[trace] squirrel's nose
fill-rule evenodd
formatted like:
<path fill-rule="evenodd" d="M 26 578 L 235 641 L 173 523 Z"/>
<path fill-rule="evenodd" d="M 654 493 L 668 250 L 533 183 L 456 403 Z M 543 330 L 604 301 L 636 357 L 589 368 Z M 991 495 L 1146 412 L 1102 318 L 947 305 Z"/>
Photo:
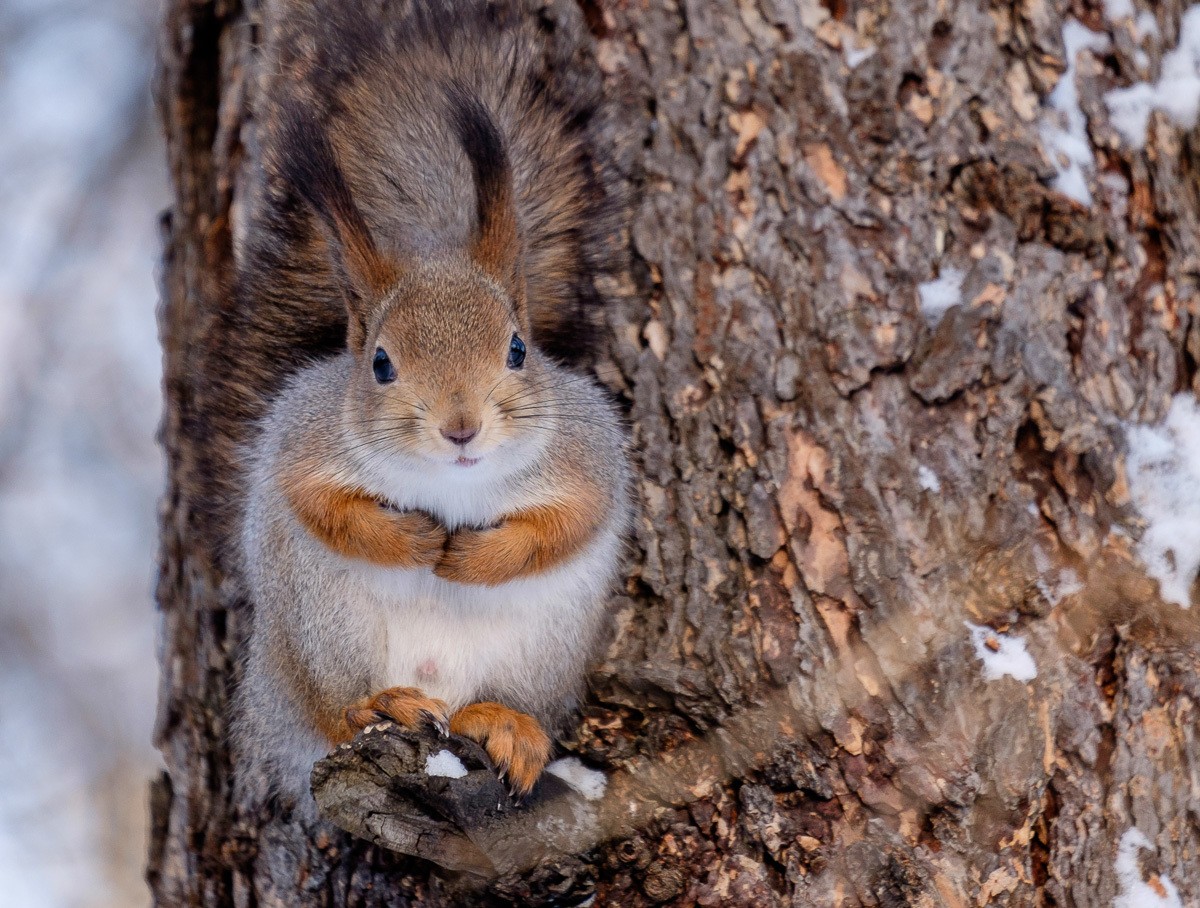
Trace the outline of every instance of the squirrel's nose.
<path fill-rule="evenodd" d="M 440 430 L 442 435 L 448 440 L 458 445 L 466 446 L 478 433 L 479 428 L 460 425 L 458 428 L 450 429 L 444 427 Z"/>

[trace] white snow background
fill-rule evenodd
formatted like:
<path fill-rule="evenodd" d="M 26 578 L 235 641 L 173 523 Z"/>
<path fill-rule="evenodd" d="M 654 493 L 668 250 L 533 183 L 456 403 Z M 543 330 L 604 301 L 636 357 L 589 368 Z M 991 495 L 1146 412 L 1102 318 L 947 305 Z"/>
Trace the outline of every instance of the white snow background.
<path fill-rule="evenodd" d="M 951 267 L 943 267 L 938 278 L 918 285 L 920 309 L 929 324 L 933 326 L 937 324 L 949 309 L 962 303 L 962 286 L 966 276 L 962 270 Z"/>
<path fill-rule="evenodd" d="M 156 683 L 155 616 L 151 595 L 156 541 L 156 505 L 164 469 L 154 439 L 160 411 L 160 357 L 156 336 L 154 271 L 158 257 L 157 215 L 167 204 L 165 168 L 149 87 L 159 6 L 153 0 L 8 0 L 0 3 L 0 212 L 0 470 L 0 903 L 25 908 L 92 908 L 149 904 L 142 873 L 146 854 L 147 784 L 157 765 L 151 742 Z"/>
<path fill-rule="evenodd" d="M 983 678 L 991 682 L 1009 676 L 1021 682 L 1029 681 L 1037 677 L 1036 664 L 1027 650 L 1024 638 L 997 632 L 988 627 L 964 622 L 970 634 L 976 656 L 983 663 Z"/>
<path fill-rule="evenodd" d="M 1121 892 L 1113 903 L 1113 908 L 1183 908 L 1183 904 L 1177 889 L 1169 877 L 1159 877 L 1157 888 L 1143 880 L 1141 871 L 1138 865 L 1138 854 L 1142 849 L 1153 850 L 1154 846 L 1140 829 L 1134 827 L 1124 833 L 1118 845 L 1115 869 Z"/>
<path fill-rule="evenodd" d="M 1163 55 L 1160 75 L 1155 83 L 1139 82 L 1125 88 L 1114 89 L 1106 94 L 1105 99 L 1112 124 L 1132 148 L 1140 149 L 1145 146 L 1150 116 L 1156 110 L 1164 112 L 1175 124 L 1185 129 L 1193 128 L 1200 117 L 1200 5 L 1193 5 L 1182 16 L 1178 46 Z"/>
<path fill-rule="evenodd" d="M 455 779 L 464 777 L 468 774 L 468 770 L 459 758 L 449 750 L 443 749 L 434 754 L 429 754 L 426 759 L 425 768 L 426 775 L 436 777 L 443 777 Z"/>
<path fill-rule="evenodd" d="M 1146 525 L 1138 544 L 1138 552 L 1150 575 L 1159 581 L 1161 598 L 1185 608 L 1190 607 L 1192 586 L 1200 570 L 1200 404 L 1191 393 L 1175 394 L 1165 419 L 1157 425 L 1130 424 L 1126 428 L 1127 453 L 1126 468 L 1132 501 Z"/>

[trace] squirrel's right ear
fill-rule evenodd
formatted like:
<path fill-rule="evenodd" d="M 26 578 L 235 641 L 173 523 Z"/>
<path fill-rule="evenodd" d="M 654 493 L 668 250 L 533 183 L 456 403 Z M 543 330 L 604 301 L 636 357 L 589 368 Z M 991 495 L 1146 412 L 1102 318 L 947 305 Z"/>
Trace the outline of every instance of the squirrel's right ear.
<path fill-rule="evenodd" d="M 347 345 L 353 351 L 360 349 L 365 341 L 366 326 L 373 306 L 394 287 L 400 276 L 400 267 L 380 253 L 350 192 L 328 136 L 306 112 L 293 108 L 284 111 L 282 125 L 283 176 L 291 186 L 319 215 L 334 264 L 343 276 L 348 318 Z"/>

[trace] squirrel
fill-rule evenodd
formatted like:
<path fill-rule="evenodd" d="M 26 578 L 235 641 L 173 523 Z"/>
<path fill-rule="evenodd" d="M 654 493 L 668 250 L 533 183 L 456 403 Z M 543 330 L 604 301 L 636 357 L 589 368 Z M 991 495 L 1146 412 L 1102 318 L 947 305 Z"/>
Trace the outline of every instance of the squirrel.
<path fill-rule="evenodd" d="M 283 338 L 344 329 L 342 350 L 311 357 L 283 381 L 245 448 L 238 556 L 254 609 L 232 723 L 236 779 L 282 802 L 313 811 L 309 782 L 313 762 L 369 724 L 388 719 L 412 729 L 425 724 L 479 741 L 519 798 L 532 791 L 602 643 L 606 600 L 615 582 L 631 517 L 629 456 L 621 414 L 595 377 L 569 364 L 586 362 L 600 292 L 594 287 L 613 222 L 613 202 L 590 120 L 541 76 L 546 56 L 535 25 L 492 4 L 414 0 L 402 11 L 361 0 L 296 4 L 264 54 L 276 65 L 260 125 L 258 170 L 237 267 L 239 303 L 253 318 L 275 318 Z"/>

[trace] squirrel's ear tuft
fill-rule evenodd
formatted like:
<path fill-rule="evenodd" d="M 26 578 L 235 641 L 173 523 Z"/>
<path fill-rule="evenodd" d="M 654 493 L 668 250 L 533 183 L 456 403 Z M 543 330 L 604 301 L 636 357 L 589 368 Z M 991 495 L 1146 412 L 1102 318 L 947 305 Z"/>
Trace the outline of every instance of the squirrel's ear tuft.
<path fill-rule="evenodd" d="M 283 178 L 319 215 L 334 264 L 346 281 L 345 293 L 348 312 L 348 346 L 355 350 L 362 345 L 371 306 L 393 287 L 400 277 L 400 268 L 380 253 L 350 192 L 328 136 L 307 111 L 294 106 L 283 110 L 281 144 L 283 154 L 280 163 Z"/>
<path fill-rule="evenodd" d="M 517 306 L 519 319 L 525 320 L 525 286 L 521 252 L 522 248 L 518 223 L 512 173 L 502 137 L 487 109 L 479 99 L 460 87 L 455 87 L 448 94 L 451 120 L 472 169 L 475 184 L 477 221 L 471 245 L 471 256 L 478 265 L 511 293 Z"/>

